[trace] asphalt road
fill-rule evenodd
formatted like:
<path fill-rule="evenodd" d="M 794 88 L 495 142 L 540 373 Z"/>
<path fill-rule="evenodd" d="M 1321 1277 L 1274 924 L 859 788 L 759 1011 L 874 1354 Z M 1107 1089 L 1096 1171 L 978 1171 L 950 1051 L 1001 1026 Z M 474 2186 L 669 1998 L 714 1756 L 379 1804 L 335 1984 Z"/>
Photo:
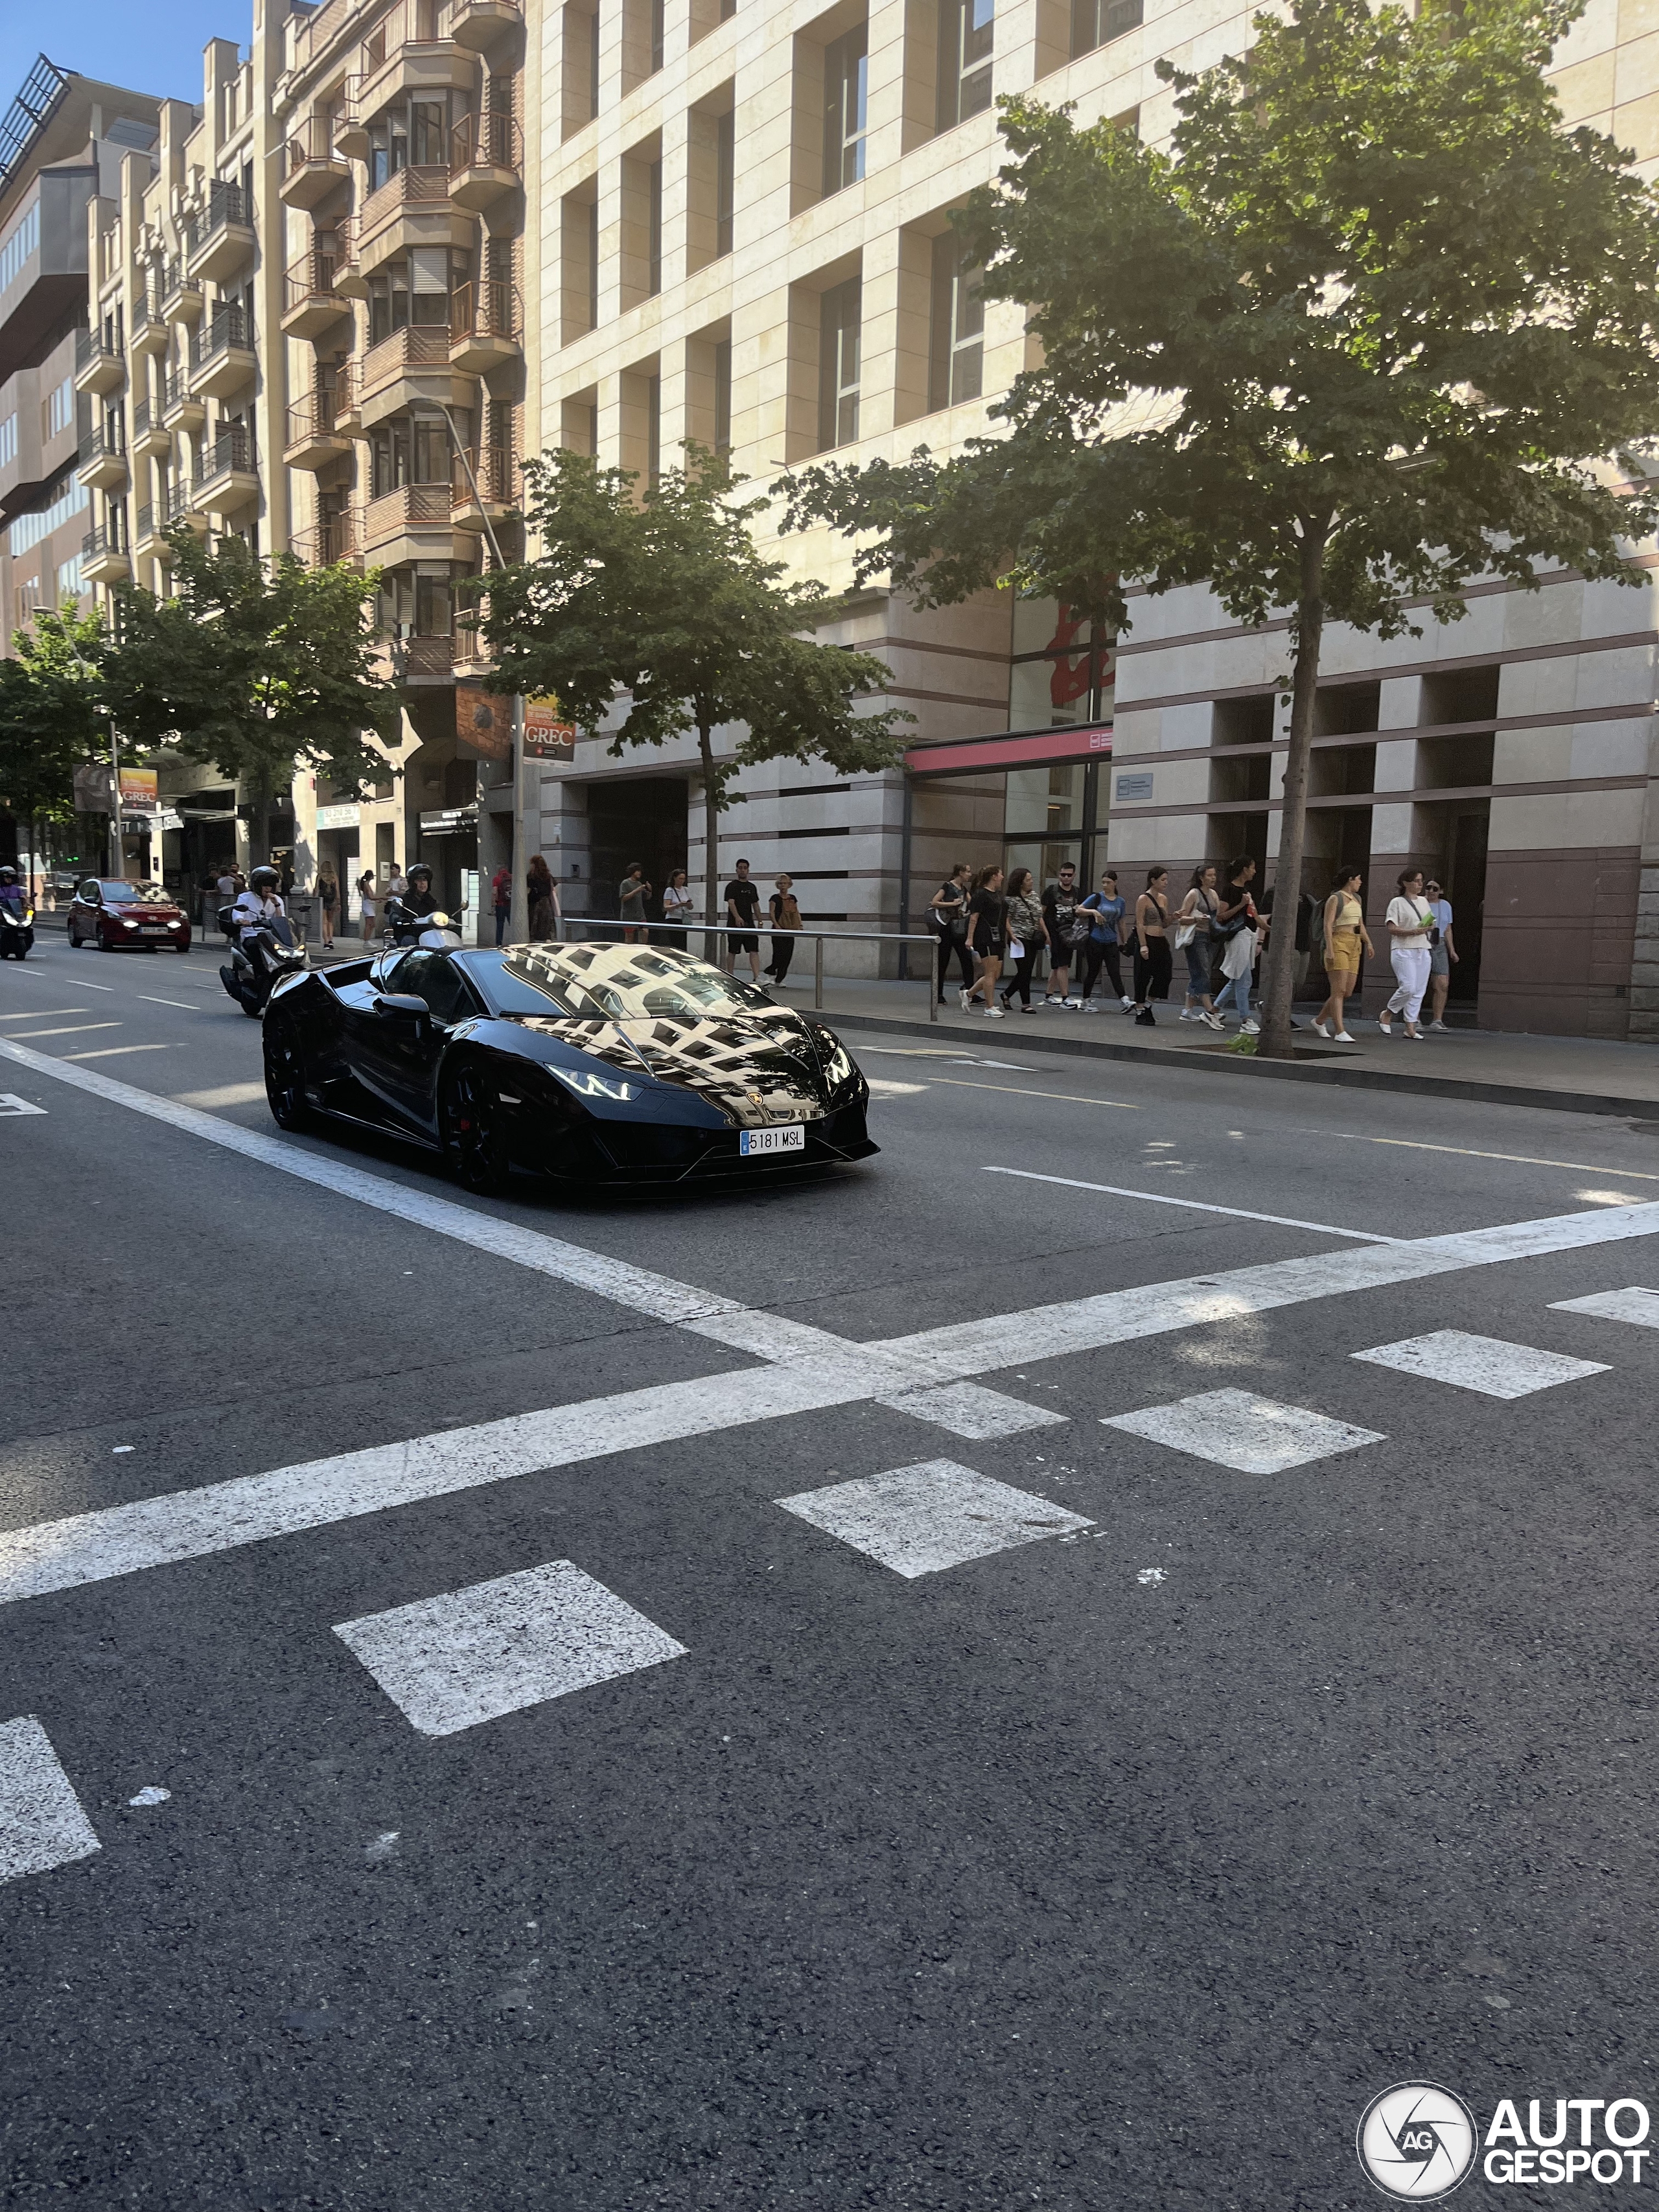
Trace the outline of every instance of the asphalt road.
<path fill-rule="evenodd" d="M 1556 1304 L 1659 1283 L 1659 1131 L 1596 1119 L 1040 1060 L 1003 1024 L 975 1050 L 848 1036 L 875 1084 L 878 1158 L 831 1182 L 642 1203 L 478 1202 L 392 1146 L 279 1136 L 263 1106 L 257 1030 L 219 990 L 214 955 L 102 957 L 51 942 L 0 975 L 0 1032 L 53 1066 L 0 1058 L 7 1293 L 0 1412 L 0 1792 L 39 1816 L 33 1860 L 0 1881 L 0 2201 L 178 2212 L 851 2212 L 1322 2209 L 1380 2203 L 1353 2154 L 1366 2101 L 1396 2080 L 1444 2082 L 1486 2119 L 1501 2098 L 1658 2099 L 1655 1927 L 1653 1327 Z M 1651 2186 L 1499 2187 L 1474 2172 L 1457 2203 L 1632 2205 Z M 534 1693 L 503 1680 L 502 1632 L 563 1606 Z M 1449 1329 L 1510 1349 L 1447 1346 L 1437 1377 L 1354 1357 Z"/>

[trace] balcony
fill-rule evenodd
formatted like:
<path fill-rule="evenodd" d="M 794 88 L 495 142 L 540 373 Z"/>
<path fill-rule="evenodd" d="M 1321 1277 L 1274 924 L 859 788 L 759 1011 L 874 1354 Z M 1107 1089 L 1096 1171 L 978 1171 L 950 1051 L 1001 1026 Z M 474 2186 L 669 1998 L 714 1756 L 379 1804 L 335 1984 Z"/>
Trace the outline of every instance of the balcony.
<path fill-rule="evenodd" d="M 320 519 L 313 527 L 292 536 L 290 549 L 295 557 L 309 569 L 343 564 L 361 569 L 362 566 L 361 511 L 350 508 Z"/>
<path fill-rule="evenodd" d="M 451 333 L 446 325 L 416 325 L 397 332 L 372 348 L 362 359 L 361 431 L 366 431 L 417 403 L 437 401 L 454 408 L 473 405 L 477 390 L 474 381 L 451 367 Z"/>
<path fill-rule="evenodd" d="M 87 489 L 117 493 L 126 488 L 129 465 L 119 419 L 111 419 L 102 428 L 91 432 L 82 449 L 77 471 L 78 482 Z"/>
<path fill-rule="evenodd" d="M 370 117 L 362 100 L 363 80 L 360 74 L 348 76 L 343 83 L 341 108 L 335 125 L 334 143 L 336 152 L 351 160 L 366 160 L 369 149 L 368 124 Z"/>
<path fill-rule="evenodd" d="M 366 559 L 376 566 L 394 567 L 418 561 L 459 562 L 471 566 L 477 560 L 477 537 L 455 527 L 452 519 L 450 487 L 447 483 L 406 485 L 368 502 L 363 510 L 362 549 Z"/>
<path fill-rule="evenodd" d="M 460 286 L 453 297 L 449 354 L 450 365 L 469 374 L 486 374 L 522 356 L 522 311 L 517 288 L 508 283 L 492 281 Z"/>
<path fill-rule="evenodd" d="M 132 406 L 131 448 L 134 461 L 165 459 L 171 451 L 172 436 L 161 418 L 161 409 L 146 398 L 136 401 Z"/>
<path fill-rule="evenodd" d="M 284 204 L 307 210 L 319 204 L 339 185 L 350 180 L 350 162 L 334 143 L 331 118 L 314 114 L 287 141 L 283 149 L 279 193 Z"/>
<path fill-rule="evenodd" d="M 125 380 L 125 365 L 123 355 L 97 331 L 84 330 L 76 331 L 75 356 L 75 386 L 78 392 L 104 394 L 118 390 Z"/>
<path fill-rule="evenodd" d="M 448 21 L 449 34 L 457 45 L 471 52 L 484 53 L 520 37 L 524 30 L 524 13 L 520 0 L 452 0 Z"/>
<path fill-rule="evenodd" d="M 207 537 L 209 526 L 207 514 L 196 498 L 194 486 L 181 479 L 172 487 L 166 501 L 167 523 L 169 527 L 183 525 L 202 540 Z"/>
<path fill-rule="evenodd" d="M 208 207 L 189 224 L 186 234 L 185 263 L 189 276 L 198 282 L 224 283 L 253 253 L 255 244 L 251 208 L 240 186 L 216 179 L 210 182 Z"/>
<path fill-rule="evenodd" d="M 167 374 L 163 389 L 161 405 L 164 422 L 169 431 L 199 432 L 205 420 L 205 404 L 202 398 L 191 390 L 185 372 L 176 368 Z"/>
<path fill-rule="evenodd" d="M 167 551 L 162 532 L 166 526 L 165 502 L 160 509 L 149 501 L 137 508 L 133 538 L 133 551 L 138 557 L 149 557 Z"/>
<path fill-rule="evenodd" d="M 465 117 L 452 133 L 449 194 L 453 204 L 474 213 L 520 188 L 522 179 L 522 133 L 512 115 L 488 112 Z"/>
<path fill-rule="evenodd" d="M 323 469 L 351 452 L 352 434 L 340 426 L 340 416 L 354 420 L 349 362 L 337 373 L 342 381 L 313 389 L 288 410 L 283 458 L 286 466 L 313 471 Z"/>
<path fill-rule="evenodd" d="M 163 314 L 167 323 L 192 325 L 199 320 L 204 309 L 204 297 L 200 283 L 189 274 L 182 260 L 175 260 L 168 264 L 164 278 L 161 303 Z"/>
<path fill-rule="evenodd" d="M 449 168 L 437 166 L 404 168 L 366 199 L 357 218 L 357 249 L 353 259 L 365 278 L 382 264 L 417 246 L 466 247 L 473 242 L 473 223 L 449 198 Z"/>
<path fill-rule="evenodd" d="M 145 297 L 134 304 L 129 350 L 135 356 L 143 356 L 164 351 L 168 340 L 168 325 L 155 298 Z"/>
<path fill-rule="evenodd" d="M 89 583 L 111 585 L 130 574 L 130 561 L 125 528 L 118 520 L 104 529 L 94 529 L 83 535 L 81 560 L 82 580 Z"/>
<path fill-rule="evenodd" d="M 205 398 L 222 398 L 238 391 L 252 379 L 256 368 L 252 319 L 241 307 L 234 304 L 216 308 L 206 328 L 192 337 L 190 359 L 190 380 L 192 391 Z"/>
<path fill-rule="evenodd" d="M 221 518 L 236 512 L 258 499 L 259 486 L 252 437 L 244 426 L 233 425 L 222 433 L 204 456 L 192 487 L 192 505 Z"/>
<path fill-rule="evenodd" d="M 451 90 L 471 91 L 477 81 L 478 64 L 473 53 L 447 38 L 401 40 L 378 52 L 379 39 L 366 43 L 361 53 L 360 72 L 354 88 L 349 84 L 349 106 L 353 120 L 361 127 L 394 101 L 412 97 L 421 100 Z"/>
<path fill-rule="evenodd" d="M 302 339 L 314 338 L 351 313 L 350 301 L 340 295 L 337 282 L 341 264 L 338 234 L 320 234 L 310 251 L 288 267 L 285 278 L 285 304 L 280 324 L 284 336 Z"/>
<path fill-rule="evenodd" d="M 454 640 L 449 636 L 417 636 L 401 640 L 393 648 L 392 657 L 393 671 L 403 684 L 416 685 L 453 683 L 454 676 Z"/>
<path fill-rule="evenodd" d="M 518 500 L 515 458 L 510 447 L 501 447 L 472 451 L 466 455 L 465 464 L 458 454 L 453 464 L 451 514 L 458 527 L 481 531 L 486 516 L 494 523 L 516 510 Z"/>

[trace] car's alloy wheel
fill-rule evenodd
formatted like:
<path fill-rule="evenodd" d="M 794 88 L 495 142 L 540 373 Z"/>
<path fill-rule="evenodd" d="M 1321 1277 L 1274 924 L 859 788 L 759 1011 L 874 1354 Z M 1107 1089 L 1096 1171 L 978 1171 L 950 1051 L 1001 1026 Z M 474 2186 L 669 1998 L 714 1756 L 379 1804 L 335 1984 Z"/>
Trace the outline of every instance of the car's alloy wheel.
<path fill-rule="evenodd" d="M 71 927 L 69 933 L 69 944 L 72 949 L 81 949 L 84 941 L 81 934 Z"/>
<path fill-rule="evenodd" d="M 312 1116 L 306 1097 L 304 1058 L 292 1022 L 285 1021 L 267 1026 L 264 1037 L 264 1062 L 265 1087 L 271 1114 L 280 1127 L 289 1130 L 303 1127 Z"/>
<path fill-rule="evenodd" d="M 504 1188 L 509 1172 L 502 1109 L 489 1073 L 475 1063 L 465 1063 L 453 1073 L 446 1084 L 444 1123 L 448 1155 L 458 1181 L 467 1189 L 484 1194 Z"/>

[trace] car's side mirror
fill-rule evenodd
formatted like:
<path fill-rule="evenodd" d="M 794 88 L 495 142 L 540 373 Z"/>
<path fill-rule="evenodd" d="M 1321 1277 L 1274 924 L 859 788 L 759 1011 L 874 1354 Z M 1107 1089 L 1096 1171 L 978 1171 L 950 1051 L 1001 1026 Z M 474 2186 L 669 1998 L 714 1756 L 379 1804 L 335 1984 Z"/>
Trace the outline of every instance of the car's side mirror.
<path fill-rule="evenodd" d="M 430 1010 L 423 1000 L 412 994 L 386 994 L 378 998 L 375 1002 L 375 1012 L 383 1017 L 411 1020 L 422 1020 L 428 1018 Z"/>

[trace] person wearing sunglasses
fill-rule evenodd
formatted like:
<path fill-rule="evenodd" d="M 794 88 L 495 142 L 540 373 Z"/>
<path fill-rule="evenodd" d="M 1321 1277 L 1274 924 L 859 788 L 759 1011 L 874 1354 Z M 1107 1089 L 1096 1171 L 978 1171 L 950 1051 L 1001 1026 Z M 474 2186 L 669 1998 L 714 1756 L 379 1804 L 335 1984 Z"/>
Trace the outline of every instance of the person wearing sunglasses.
<path fill-rule="evenodd" d="M 1449 988 L 1450 967 L 1459 960 L 1453 941 L 1453 908 L 1438 880 L 1430 879 L 1425 884 L 1425 896 L 1433 910 L 1437 933 L 1431 936 L 1430 975 L 1431 1018 L 1426 1027 L 1431 1031 L 1443 1031 L 1447 1028 L 1443 1018 Z"/>

